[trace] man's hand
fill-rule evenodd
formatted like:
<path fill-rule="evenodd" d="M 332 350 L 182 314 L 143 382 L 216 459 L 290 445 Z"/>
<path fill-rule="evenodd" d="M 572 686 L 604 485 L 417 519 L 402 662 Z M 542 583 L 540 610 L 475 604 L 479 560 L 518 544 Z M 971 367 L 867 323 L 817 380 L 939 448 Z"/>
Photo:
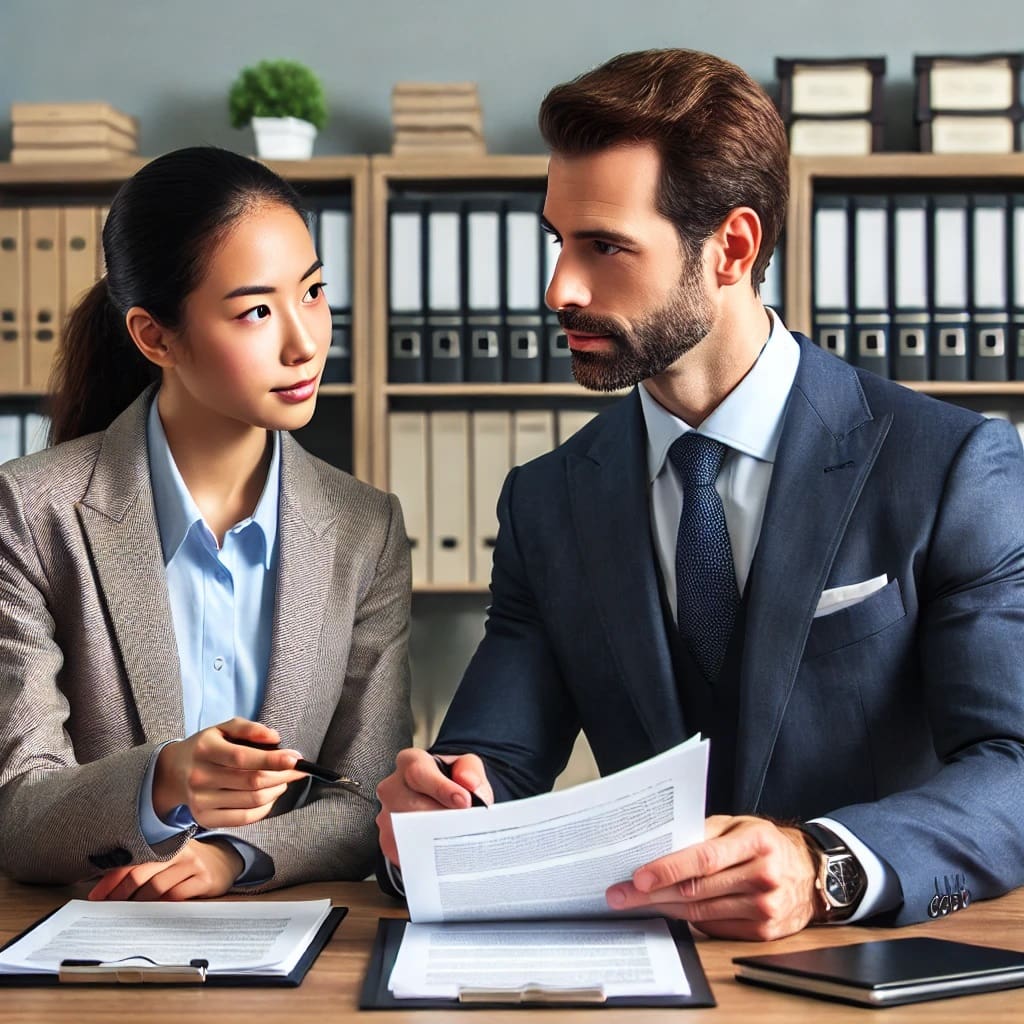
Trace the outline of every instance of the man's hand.
<path fill-rule="evenodd" d="M 437 765 L 432 755 L 422 749 L 408 748 L 399 753 L 395 771 L 378 785 L 376 794 L 383 807 L 376 819 L 380 835 L 381 848 L 388 860 L 399 867 L 399 859 L 391 823 L 391 813 L 398 812 L 468 808 L 471 804 L 470 793 L 476 793 L 489 805 L 495 800 L 481 759 L 474 754 L 442 755 L 442 760 L 451 765 L 452 779 L 446 778 Z"/>
<path fill-rule="evenodd" d="M 288 783 L 306 778 L 303 774 L 291 770 L 301 755 L 297 751 L 257 749 L 234 741 L 271 746 L 279 742 L 280 734 L 267 726 L 238 717 L 196 733 L 184 740 L 169 743 L 160 751 L 154 772 L 153 804 L 158 816 L 165 819 L 175 806 L 186 805 L 197 823 L 206 828 L 236 827 L 262 820 L 270 811 L 273 804 L 285 791 Z"/>
<path fill-rule="evenodd" d="M 705 840 L 642 866 L 633 874 L 633 880 L 610 887 L 607 892 L 608 904 L 617 911 L 655 905 L 665 916 L 686 919 L 711 936 L 755 940 L 775 939 L 798 932 L 812 922 L 820 900 L 815 889 L 817 867 L 803 834 L 797 829 L 779 826 L 763 818 L 722 816 L 707 818 Z"/>
<path fill-rule="evenodd" d="M 191 840 L 172 858 L 166 861 L 141 863 L 107 871 L 88 894 L 89 900 L 175 901 L 198 897 L 213 897 L 222 895 L 230 889 L 243 867 L 242 858 L 228 842 L 219 838 L 205 841 Z"/>

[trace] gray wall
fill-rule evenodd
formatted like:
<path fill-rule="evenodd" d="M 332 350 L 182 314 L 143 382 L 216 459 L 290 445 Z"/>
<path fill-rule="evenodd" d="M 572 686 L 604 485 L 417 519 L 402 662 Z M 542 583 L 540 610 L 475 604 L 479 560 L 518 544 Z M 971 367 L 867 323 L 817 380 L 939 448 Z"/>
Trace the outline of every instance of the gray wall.
<path fill-rule="evenodd" d="M 104 99 L 141 119 L 141 151 L 148 154 L 205 141 L 251 153 L 251 137 L 228 127 L 225 95 L 242 66 L 268 56 L 304 60 L 323 77 L 331 111 L 329 124 L 316 143 L 318 154 L 384 152 L 389 148 L 389 95 L 395 80 L 473 80 L 478 82 L 490 152 L 540 152 L 535 116 L 539 101 L 549 87 L 623 50 L 676 45 L 708 50 L 736 61 L 767 86 L 773 81 L 775 56 L 884 55 L 887 59 L 888 149 L 912 148 L 912 59 L 914 53 L 978 53 L 1022 45 L 1020 7 L 1009 0 L 846 0 L 842 2 L 787 0 L 708 2 L 704 0 L 395 0 L 160 0 L 0 0 L 0 159 L 9 153 L 9 104 L 13 101 Z M 420 695 L 450 693 L 482 632 L 483 598 L 419 596 L 415 599 L 412 644 L 414 679 Z"/>
<path fill-rule="evenodd" d="M 546 89 L 619 51 L 674 44 L 708 50 L 738 62 L 765 85 L 773 81 L 775 56 L 881 55 L 888 57 L 888 92 L 892 120 L 886 148 L 909 148 L 913 53 L 979 52 L 1020 46 L 1021 9 L 1009 0 L 817 0 L 735 0 L 719 3 L 689 0 L 301 0 L 0 0 L 0 159 L 9 151 L 9 102 L 102 98 L 141 118 L 144 154 L 204 141 L 250 151 L 249 131 L 235 132 L 227 123 L 226 93 L 239 68 L 264 57 L 291 57 L 309 63 L 323 78 L 333 116 L 317 144 L 317 153 L 384 152 L 389 148 L 389 92 L 396 79 L 478 81 L 489 148 L 496 153 L 540 151 L 534 113 Z"/>

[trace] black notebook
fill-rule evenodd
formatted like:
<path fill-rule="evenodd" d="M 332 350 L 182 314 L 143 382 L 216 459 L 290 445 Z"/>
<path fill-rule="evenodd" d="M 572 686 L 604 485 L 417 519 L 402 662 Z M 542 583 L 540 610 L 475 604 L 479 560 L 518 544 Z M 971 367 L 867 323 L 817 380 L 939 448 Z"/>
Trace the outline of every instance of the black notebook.
<path fill-rule="evenodd" d="M 1016 987 L 1024 985 L 1024 952 L 931 938 L 911 937 L 832 947 L 826 947 L 785 954 L 735 957 L 736 977 L 745 982 L 862 1005 L 879 1007 Z"/>

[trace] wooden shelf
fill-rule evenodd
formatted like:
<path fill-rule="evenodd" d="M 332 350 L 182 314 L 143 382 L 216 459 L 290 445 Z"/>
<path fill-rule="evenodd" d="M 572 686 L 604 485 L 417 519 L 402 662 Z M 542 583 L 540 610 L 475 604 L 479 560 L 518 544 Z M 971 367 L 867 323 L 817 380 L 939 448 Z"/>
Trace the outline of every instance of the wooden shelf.
<path fill-rule="evenodd" d="M 1005 396 L 1024 396 L 1024 381 L 994 381 L 990 382 L 976 381 L 963 382 L 943 381 L 924 381 L 920 382 L 898 381 L 903 386 L 919 392 L 936 396 L 959 397 L 992 395 Z"/>
<path fill-rule="evenodd" d="M 483 595 L 489 593 L 489 584 L 467 582 L 465 583 L 424 583 L 414 584 L 412 588 L 413 594 L 435 595 L 452 594 L 479 594 Z"/>
<path fill-rule="evenodd" d="M 575 383 L 463 383 L 386 384 L 383 392 L 390 397 L 428 397 L 433 398 L 456 397 L 494 397 L 498 398 L 529 397 L 554 398 L 562 397 L 603 399 L 619 397 L 629 393 L 629 389 L 612 392 L 600 392 L 589 390 Z"/>
<path fill-rule="evenodd" d="M 484 180 L 491 179 L 527 179 L 534 178 L 546 180 L 548 161 L 548 156 L 518 155 L 447 156 L 443 155 L 423 156 L 399 156 L 381 155 L 371 157 L 371 173 L 375 180 L 396 179 L 434 179 L 441 182 L 470 179 Z"/>
<path fill-rule="evenodd" d="M 318 390 L 318 395 L 328 397 L 350 397 L 356 395 L 356 388 L 354 384 L 348 383 L 327 383 L 320 386 Z"/>

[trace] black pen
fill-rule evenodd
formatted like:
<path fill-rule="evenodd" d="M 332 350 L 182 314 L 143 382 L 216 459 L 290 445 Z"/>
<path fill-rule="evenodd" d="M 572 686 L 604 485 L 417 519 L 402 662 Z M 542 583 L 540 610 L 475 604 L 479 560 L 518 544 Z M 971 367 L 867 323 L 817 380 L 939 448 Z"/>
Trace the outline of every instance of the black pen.
<path fill-rule="evenodd" d="M 360 783 L 344 776 L 340 773 L 328 767 L 300 758 L 296 763 L 294 770 L 308 775 L 320 782 L 327 784 L 338 784 L 351 789 L 360 789 Z M 226 737 L 232 743 L 256 749 L 267 750 L 275 750 L 280 748 L 280 744 L 268 744 L 234 738 Z"/>
<path fill-rule="evenodd" d="M 438 755 L 432 755 L 439 769 L 444 776 L 450 780 L 454 781 L 452 774 L 453 768 L 452 764 L 445 761 Z M 471 799 L 471 806 L 476 807 L 486 807 L 488 806 L 484 800 L 473 791 L 467 790 Z"/>

